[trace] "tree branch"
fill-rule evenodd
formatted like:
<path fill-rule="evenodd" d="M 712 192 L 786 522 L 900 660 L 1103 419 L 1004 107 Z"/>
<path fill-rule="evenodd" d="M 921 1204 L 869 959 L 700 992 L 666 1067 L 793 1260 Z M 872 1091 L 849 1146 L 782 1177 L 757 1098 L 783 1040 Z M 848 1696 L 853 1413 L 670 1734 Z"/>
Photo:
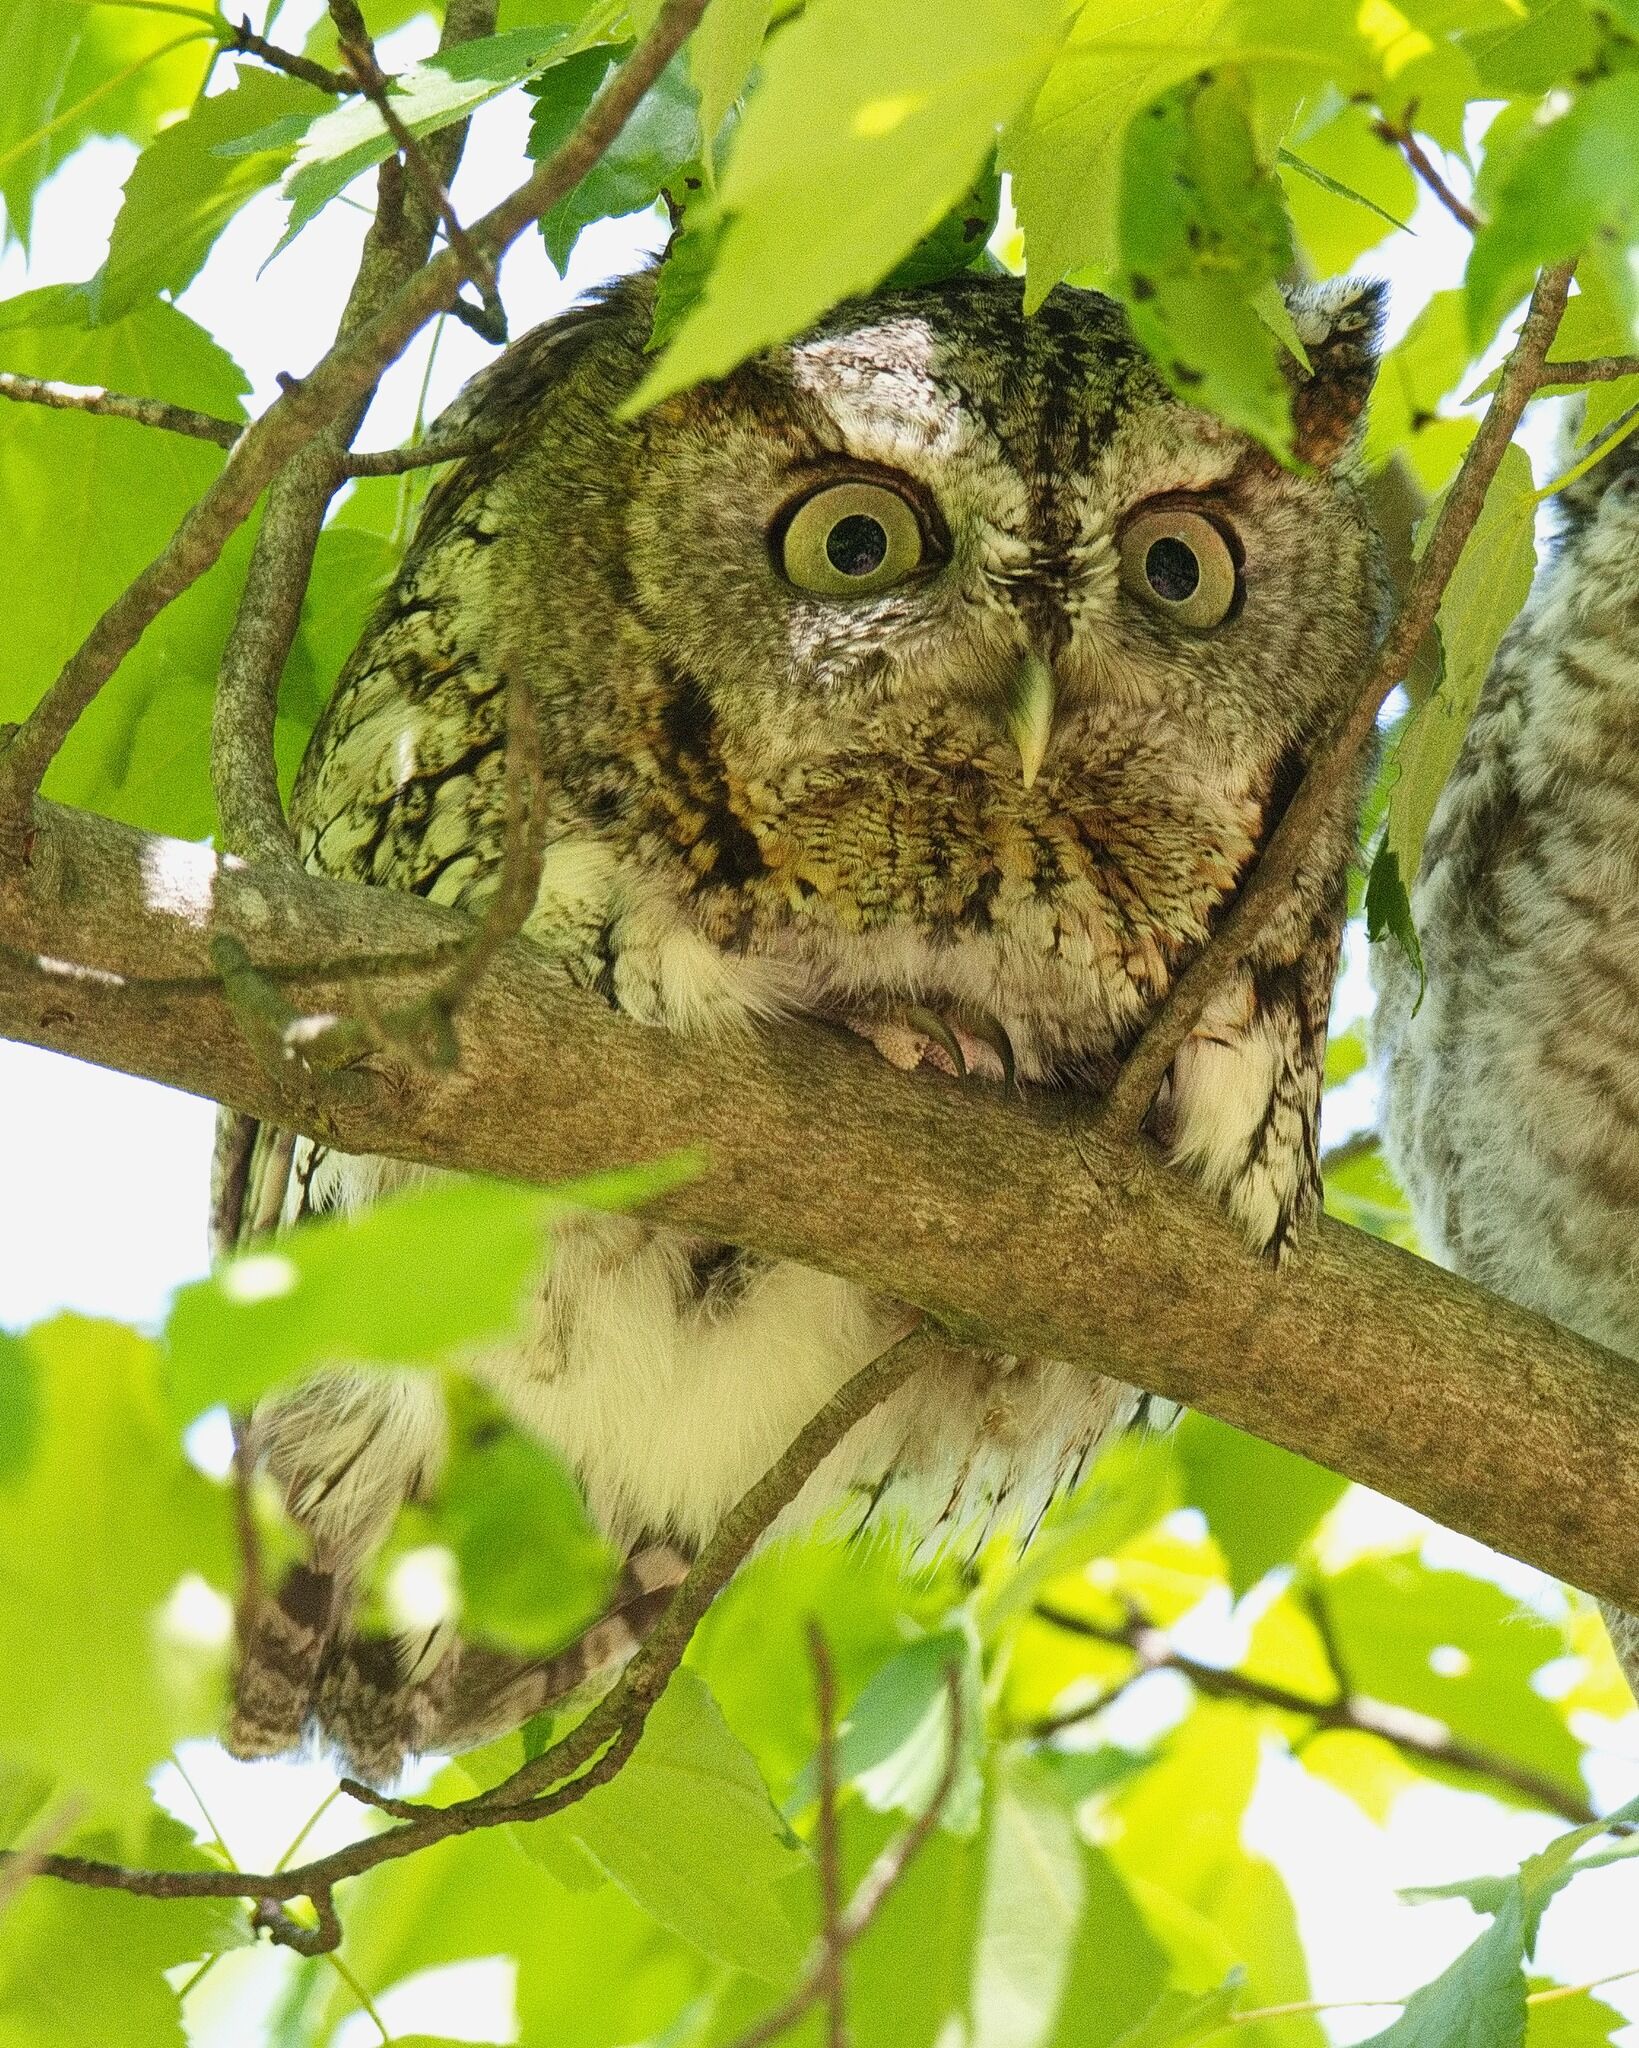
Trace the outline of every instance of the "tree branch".
<path fill-rule="evenodd" d="M 328 93 L 341 97 L 350 96 L 356 88 L 349 78 L 303 56 L 272 44 L 251 28 L 249 17 L 244 15 L 222 44 L 225 49 L 253 56 L 272 68 Z"/>
<path fill-rule="evenodd" d="M 1374 730 L 1380 707 L 1403 677 L 1431 625 L 1498 467 L 1539 379 L 1566 302 L 1574 264 L 1566 263 L 1541 272 L 1515 346 L 1506 361 L 1487 412 L 1444 499 L 1397 614 L 1353 704 L 1318 743 L 1299 786 L 1217 930 L 1176 981 L 1129 1054 L 1099 1113 L 1105 1131 L 1122 1136 L 1137 1131 L 1166 1074 L 1213 996 L 1248 954 L 1269 921 L 1288 899 L 1291 883 L 1320 823 Z"/>
<path fill-rule="evenodd" d="M 942 1819 L 953 1790 L 960 1765 L 962 1730 L 962 1698 L 957 1673 L 947 1673 L 948 1739 L 943 1769 L 927 1806 L 908 1828 L 886 1846 L 860 1881 L 846 1909 L 833 1912 L 828 1898 L 825 1931 L 816 1954 L 794 1991 L 733 2043 L 730 2048 L 763 2048 L 789 2030 L 815 2005 L 827 2000 L 830 2018 L 829 2048 L 846 2048 L 846 2030 L 840 2022 L 841 1959 L 871 1926 Z"/>
<path fill-rule="evenodd" d="M 1455 193 L 1426 152 L 1409 124 L 1414 108 L 1409 109 L 1405 122 L 1398 126 L 1381 119 L 1375 123 L 1376 134 L 1383 140 L 1399 148 L 1413 172 L 1451 216 L 1472 235 L 1483 225 L 1479 215 Z"/>
<path fill-rule="evenodd" d="M 893 1071 L 851 1036 L 805 1021 L 709 1048 L 634 1024 L 582 990 L 527 939 L 508 944 L 464 1003 L 458 1066 L 415 1070 L 376 1055 L 347 1070 L 348 1090 L 321 1098 L 294 1061 L 271 1072 L 249 1044 L 211 958 L 215 939 L 236 936 L 299 1012 L 345 1010 L 359 963 L 374 962 L 382 991 L 411 1002 L 439 981 L 473 921 L 413 896 L 246 865 L 40 802 L 30 870 L 0 882 L 0 1033 L 175 1085 L 344 1148 L 537 1182 L 700 1144 L 709 1170 L 654 1205 L 658 1219 L 840 1274 L 925 1310 L 961 1341 L 1086 1363 L 1283 1444 L 1598 1595 L 1639 1607 L 1639 1380 L 1630 1363 L 1381 1242 L 1327 1220 L 1302 1236 L 1279 1273 L 1245 1253 L 1228 1219 L 1144 1145 L 1114 1138 L 1049 1090 L 1011 1093 Z"/>
<path fill-rule="evenodd" d="M 212 717 L 211 766 L 223 842 L 230 852 L 294 866 L 298 857 L 286 823 L 278 787 L 274 743 L 279 687 L 298 626 L 320 532 L 344 470 L 345 453 L 374 394 L 375 378 L 271 482 L 235 620 L 222 656 Z M 437 218 L 437 204 L 423 194 L 418 205 L 405 195 L 398 166 L 389 160 L 379 172 L 377 204 L 339 326 L 338 345 L 345 342 L 386 306 L 428 259 Z M 449 0 L 439 46 L 448 49 L 494 30 L 498 0 Z M 469 124 L 458 121 L 433 139 L 440 169 L 426 171 L 440 192 L 460 160 Z M 372 76 L 381 79 L 370 51 Z"/>
<path fill-rule="evenodd" d="M 646 1717 L 677 1667 L 701 1618 L 773 1521 L 847 1432 L 903 1382 L 940 1355 L 937 1342 L 912 1331 L 858 1370 L 802 1430 L 784 1454 L 729 1512 L 676 1591 L 655 1628 L 606 1697 L 557 1743 L 490 1791 L 447 1806 L 412 1809 L 417 1817 L 302 1865 L 267 1872 L 151 1870 L 75 1856 L 24 1851 L 33 1873 L 87 1886 L 159 1898 L 244 1898 L 255 1902 L 256 1923 L 281 1943 L 312 1955 L 336 1948 L 342 1935 L 332 1898 L 337 1884 L 441 1841 L 492 1826 L 540 1820 L 566 1808 L 617 1773 L 638 1742 Z M 318 1927 L 307 1928 L 280 1909 L 291 1900 L 304 1897 L 316 1908 Z M 0 1852 L 0 1877 L 13 1867 L 13 1854 Z M 406 1804 L 393 1801 L 388 1811 L 403 1812 Z"/>
<path fill-rule="evenodd" d="M 231 448 L 245 430 L 243 424 L 153 399 L 119 394 L 98 386 L 82 386 L 0 371 L 0 398 L 58 409 L 84 412 L 122 419 L 153 428 L 213 442 L 223 448 Z"/>
<path fill-rule="evenodd" d="M 1136 1677 L 1164 1669 L 1180 1674 L 1205 1696 L 1271 1708 L 1308 1718 L 1318 1730 L 1344 1730 L 1379 1737 L 1410 1756 L 1505 1786 L 1538 1806 L 1580 1825 L 1598 1819 L 1591 1806 L 1562 1783 L 1504 1754 L 1467 1743 L 1436 1718 L 1353 1691 L 1339 1671 L 1337 1692 L 1322 1700 L 1240 1671 L 1206 1664 L 1179 1651 L 1165 1633 L 1136 1611 L 1120 1626 L 1102 1624 L 1039 1601 L 1033 1611 L 1041 1620 L 1068 1633 L 1133 1652 L 1136 1671 L 1118 1687 L 1123 1691 Z M 1102 1712 L 1112 1697 L 1108 1694 L 1033 1723 L 1026 1732 L 1045 1740 Z"/>
<path fill-rule="evenodd" d="M 379 374 L 430 317 L 450 307 L 465 277 L 460 255 L 448 247 L 424 266 L 359 330 L 335 345 L 307 377 L 292 381 L 278 400 L 241 435 L 219 477 L 189 512 L 164 550 L 106 610 L 0 754 L 0 866 L 19 861 L 29 831 L 28 802 L 71 727 L 159 612 L 209 569 L 272 478 L 298 451 L 368 392 Z M 468 230 L 471 241 L 494 263 L 526 227 L 563 197 L 599 159 L 701 17 L 707 0 L 665 0 L 651 30 L 599 92 L 571 136 L 527 180 Z"/>
<path fill-rule="evenodd" d="M 1614 356 L 1605 358 L 1548 360 L 1543 364 L 1538 381 L 1538 390 L 1554 386 L 1581 386 L 1639 376 L 1639 356 Z"/>

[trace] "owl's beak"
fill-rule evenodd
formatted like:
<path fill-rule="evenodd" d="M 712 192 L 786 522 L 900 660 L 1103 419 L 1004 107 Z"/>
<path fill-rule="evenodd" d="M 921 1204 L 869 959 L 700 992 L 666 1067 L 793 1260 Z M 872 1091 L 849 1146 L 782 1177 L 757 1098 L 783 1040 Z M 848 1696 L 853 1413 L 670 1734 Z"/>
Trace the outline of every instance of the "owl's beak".
<path fill-rule="evenodd" d="M 1039 772 L 1050 738 L 1056 703 L 1056 685 L 1051 668 L 1034 652 L 1024 655 L 1013 681 L 1007 712 L 1008 731 L 1018 750 L 1025 789 L 1031 788 Z"/>

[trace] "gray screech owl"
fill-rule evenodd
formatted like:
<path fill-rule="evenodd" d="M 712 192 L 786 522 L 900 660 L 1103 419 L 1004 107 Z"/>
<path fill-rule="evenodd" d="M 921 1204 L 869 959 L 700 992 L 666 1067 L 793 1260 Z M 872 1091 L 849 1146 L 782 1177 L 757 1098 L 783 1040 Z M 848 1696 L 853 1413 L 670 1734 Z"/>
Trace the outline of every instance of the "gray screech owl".
<path fill-rule="evenodd" d="M 1018 280 L 974 277 L 853 301 L 804 338 L 627 421 L 616 412 L 643 372 L 654 281 L 645 275 L 517 342 L 457 403 L 495 441 L 447 475 L 312 740 L 291 805 L 305 860 L 321 872 L 471 908 L 493 888 L 502 845 L 505 678 L 520 671 L 537 708 L 549 778 L 547 846 L 529 931 L 579 983 L 634 1019 L 702 1041 L 804 1012 L 863 1034 L 900 1065 L 1016 1074 L 1019 1085 L 1096 1093 L 1235 889 L 1374 645 L 1385 587 L 1355 477 L 1353 442 L 1375 365 L 1378 288 L 1334 285 L 1293 297 L 1312 370 L 1292 373 L 1297 469 L 1170 393 L 1107 299 L 1062 288 L 1026 319 Z M 263 1407 L 251 1429 L 314 1553 L 249 1634 L 230 1743 L 246 1754 L 289 1748 L 313 1724 L 365 1773 L 388 1774 L 408 1749 L 482 1740 L 632 1644 L 687 1556 L 841 1382 L 895 1337 L 903 1312 L 847 1282 L 633 1220 L 589 1216 L 559 1233 L 531 1337 L 478 1368 L 513 1415 L 568 1458 L 600 1523 L 632 1557 L 612 1614 L 562 1657 L 529 1667 L 451 1637 L 395 1647 L 349 1633 L 350 1590 L 405 1498 L 436 1483 L 447 1429 L 436 1377 L 328 1374 Z M 1179 1056 L 1154 1119 L 1173 1156 L 1228 1207 L 1253 1247 L 1278 1254 L 1317 1196 L 1315 1120 L 1354 812 L 1345 790 L 1280 915 Z M 977 1356 L 916 1378 L 843 1441 L 793 1511 L 893 1517 L 930 1545 L 1016 1517 L 1026 1528 L 1139 1402 L 1132 1390 L 1055 1362 Z M 227 1241 L 402 1185 L 411 1170 L 228 1120 L 217 1165 Z"/>
<path fill-rule="evenodd" d="M 1386 1151 L 1411 1200 L 1422 1242 L 1438 1261 L 1590 1338 L 1639 1359 L 1639 489 L 1639 440 L 1628 439 L 1563 495 L 1564 531 L 1494 662 L 1458 761 L 1432 819 L 1411 904 L 1425 959 L 1427 991 L 1416 1014 L 1417 976 L 1396 948 L 1376 948 L 1375 1058 L 1383 1073 Z M 1639 1688 L 1639 1618 L 1607 1608 L 1606 1619 L 1631 1682 Z"/>

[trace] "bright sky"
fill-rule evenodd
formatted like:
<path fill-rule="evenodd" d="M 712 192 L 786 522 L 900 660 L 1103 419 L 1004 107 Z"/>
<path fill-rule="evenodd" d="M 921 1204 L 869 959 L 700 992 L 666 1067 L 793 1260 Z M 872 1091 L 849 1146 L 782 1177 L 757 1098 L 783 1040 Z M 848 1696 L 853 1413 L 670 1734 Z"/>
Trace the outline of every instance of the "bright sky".
<path fill-rule="evenodd" d="M 0 1324 L 20 1326 L 62 1307 L 154 1324 L 172 1289 L 203 1270 L 211 1105 L 45 1053 L 0 1042 Z M 1425 1981 L 1471 1939 L 1481 1923 L 1458 1901 L 1407 1909 L 1395 1890 L 1510 1867 L 1559 1831 L 1557 1825 L 1434 1785 L 1404 1795 L 1385 1830 L 1271 1748 L 1248 1824 L 1253 1843 L 1286 1874 L 1300 1913 L 1316 1998 L 1381 1997 Z M 265 194 L 246 208 L 180 303 L 230 350 L 251 378 L 253 411 L 277 395 L 276 373 L 307 369 L 331 335 L 366 217 L 333 205 L 278 260 L 265 288 L 256 289 L 255 266 L 282 226 L 283 203 Z M 88 276 L 100 259 L 133 151 L 100 142 L 78 152 L 40 196 L 32 270 L 14 249 L 0 259 L 0 296 L 33 284 Z M 207 1745 L 190 1746 L 186 1764 L 210 1808 L 229 1815 L 233 1850 L 245 1865 L 277 1856 L 297 1816 L 317 1806 L 331 1781 L 317 1766 L 239 1765 Z M 1575 1983 L 1639 1961 L 1639 1864 L 1586 1876 L 1549 1911 L 1537 1959 L 1544 1972 Z M 653 217 L 601 226 L 582 238 L 566 280 L 554 276 L 537 235 L 526 234 L 504 262 L 501 284 L 515 335 L 563 306 L 598 279 L 625 270 L 663 238 Z M 394 2028 L 497 2041 L 508 2004 L 505 1967 L 474 1965 L 388 1995 L 382 2013 Z M 1417 240 L 1399 239 L 1367 260 L 1396 287 L 1391 332 L 1401 332 L 1430 292 L 1460 279 L 1463 233 L 1435 206 L 1416 215 Z M 284 1962 L 262 1950 L 232 1957 L 188 2004 L 194 2048 L 241 2048 L 255 2007 L 273 1996 Z M 460 212 L 471 219 L 514 183 L 528 105 L 516 92 L 484 111 L 454 192 Z M 388 446 L 408 433 L 432 343 L 425 336 L 389 374 L 361 436 L 361 445 Z M 1633 1714 L 1593 1763 L 1595 1796 L 1611 1805 L 1639 1791 L 1639 1714 Z M 493 352 L 453 321 L 438 344 L 428 399 L 434 413 Z M 1537 1576 L 1438 1530 L 1427 1539 L 1437 1561 L 1486 1571 L 1531 1600 L 1558 1597 Z M 1164 1674 L 1126 1696 L 1132 1736 L 1151 1732 L 1177 1709 Z M 1362 1542 L 1422 1524 L 1391 1503 L 1362 1499 L 1356 1513 Z M 1208 1658 L 1235 1655 L 1235 1637 L 1222 1614 L 1193 1617 L 1187 1647 Z M 1379 2010 L 1330 2015 L 1335 2038 L 1349 2043 L 1379 2031 L 1392 2015 Z M 1363 963 L 1355 959 L 1343 979 L 1339 1013 L 1352 1018 L 1368 1006 Z M 424 22 L 383 43 L 390 64 L 429 47 Z M 299 46 L 314 0 L 293 0 L 281 17 L 281 39 Z M 1639 1978 L 1600 1994 L 1639 2021 Z M 362 2048 L 375 2032 L 359 2014 L 337 2036 L 341 2048 Z M 191 1821 L 186 1791 L 172 1782 L 165 1793 Z M 1358 1089 L 1346 1108 L 1366 1120 L 1372 1104 Z M 1617 2038 L 1639 2048 L 1639 2026 Z"/>

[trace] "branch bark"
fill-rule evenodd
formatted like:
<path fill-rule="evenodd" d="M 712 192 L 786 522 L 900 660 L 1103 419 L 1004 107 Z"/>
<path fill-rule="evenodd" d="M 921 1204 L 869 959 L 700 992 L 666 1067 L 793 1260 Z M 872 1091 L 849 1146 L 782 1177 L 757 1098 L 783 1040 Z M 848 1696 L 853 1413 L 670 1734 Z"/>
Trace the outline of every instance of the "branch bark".
<path fill-rule="evenodd" d="M 82 386 L 0 371 L 0 398 L 62 410 L 80 411 L 127 420 L 145 426 L 213 442 L 224 449 L 232 446 L 244 430 L 243 424 L 153 399 L 116 393 L 99 386 Z"/>
<path fill-rule="evenodd" d="M 263 869 L 40 803 L 30 868 L 0 881 L 0 1034 L 169 1083 L 347 1148 L 539 1182 L 702 1143 L 709 1170 L 656 1208 L 681 1226 L 824 1267 L 923 1308 L 955 1338 L 1014 1353 L 1057 1355 L 1127 1379 L 1300 1452 L 1596 1594 L 1639 1607 L 1639 1380 L 1630 1363 L 1383 1243 L 1327 1221 L 1296 1247 L 1279 1274 L 1246 1255 L 1227 1220 L 1141 1144 L 1113 1136 L 1067 1097 L 1016 1098 L 887 1068 L 859 1043 L 809 1023 L 710 1050 L 636 1026 L 579 990 L 528 940 L 505 946 L 464 1003 L 460 1062 L 449 1070 L 408 1069 L 377 1054 L 347 1072 L 348 1089 L 309 1094 L 296 1061 L 271 1071 L 248 1042 L 211 958 L 213 941 L 236 937 L 300 1011 L 347 1009 L 355 972 L 370 964 L 384 998 L 415 1000 L 437 984 L 472 923 L 418 898 Z"/>

